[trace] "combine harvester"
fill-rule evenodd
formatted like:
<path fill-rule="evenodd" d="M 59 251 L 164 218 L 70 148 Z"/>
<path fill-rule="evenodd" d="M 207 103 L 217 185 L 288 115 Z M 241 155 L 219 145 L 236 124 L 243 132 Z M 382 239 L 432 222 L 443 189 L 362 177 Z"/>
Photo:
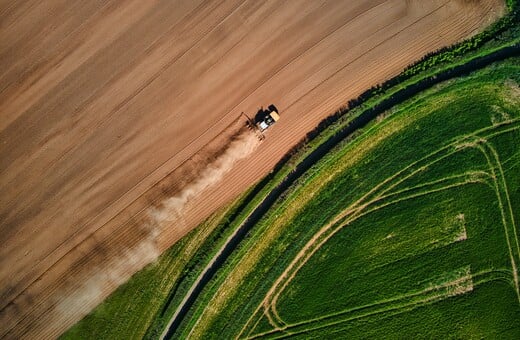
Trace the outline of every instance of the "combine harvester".
<path fill-rule="evenodd" d="M 252 130 L 254 130 L 260 140 L 266 139 L 263 132 L 269 128 L 272 125 L 279 120 L 280 116 L 279 117 L 278 109 L 273 105 L 271 105 L 266 109 L 261 108 L 257 113 L 254 120 L 253 120 L 243 112 L 242 113 L 247 119 L 247 126 Z"/>

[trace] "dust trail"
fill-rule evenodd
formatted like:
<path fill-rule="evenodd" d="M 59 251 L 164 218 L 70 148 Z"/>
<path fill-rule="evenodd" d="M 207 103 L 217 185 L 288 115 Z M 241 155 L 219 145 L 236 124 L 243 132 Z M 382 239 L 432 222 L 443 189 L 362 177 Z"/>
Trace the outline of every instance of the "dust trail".
<path fill-rule="evenodd" d="M 244 127 L 234 132 L 228 131 L 229 135 L 224 135 L 212 146 L 200 154 L 189 174 L 194 177 L 184 178 L 188 183 L 179 188 L 173 196 L 164 198 L 158 206 L 149 208 L 142 219 L 138 219 L 133 227 L 136 233 L 140 233 L 139 241 L 128 244 L 121 244 L 117 247 L 102 245 L 98 246 L 99 255 L 108 260 L 101 264 L 94 265 L 90 270 L 87 280 L 80 282 L 70 282 L 66 284 L 67 288 L 54 300 L 54 308 L 48 313 L 48 317 L 57 320 L 64 320 L 70 317 L 72 310 L 76 318 L 85 316 L 105 298 L 110 291 L 124 283 L 137 271 L 156 260 L 160 253 L 157 243 L 157 239 L 163 230 L 174 222 L 178 225 L 183 223 L 183 212 L 191 199 L 199 195 L 206 189 L 219 183 L 225 174 L 229 172 L 237 162 L 251 154 L 256 148 L 260 142 L 255 133 Z"/>
<path fill-rule="evenodd" d="M 200 194 L 206 189 L 220 182 L 224 175 L 229 172 L 238 161 L 247 157 L 256 149 L 260 142 L 256 135 L 249 130 L 245 129 L 232 139 L 221 154 L 207 165 L 200 173 L 195 180 L 188 184 L 177 194 L 162 201 L 159 207 L 150 209 L 149 214 L 154 224 L 161 228 L 167 223 L 171 222 L 184 223 L 183 212 L 186 206 L 190 200 Z"/>
<path fill-rule="evenodd" d="M 85 316 L 101 302 L 105 299 L 110 291 L 124 283 L 137 271 L 155 260 L 160 255 L 160 251 L 156 245 L 155 240 L 156 234 L 152 232 L 147 238 L 143 240 L 133 247 L 119 252 L 118 256 L 114 256 L 106 263 L 92 270 L 90 277 L 86 280 L 81 282 L 76 282 L 70 287 L 68 293 L 61 294 L 56 298 L 54 310 L 51 313 L 53 319 L 63 320 L 68 318 L 73 310 L 75 314 L 76 321 Z"/>

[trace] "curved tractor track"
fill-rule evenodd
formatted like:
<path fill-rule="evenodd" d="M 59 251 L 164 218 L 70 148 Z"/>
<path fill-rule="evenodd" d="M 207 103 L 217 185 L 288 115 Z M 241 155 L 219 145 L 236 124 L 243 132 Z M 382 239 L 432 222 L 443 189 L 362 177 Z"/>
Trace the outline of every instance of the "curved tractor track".
<path fill-rule="evenodd" d="M 401 69 L 427 53 L 470 36 L 501 16 L 505 8 L 501 0 L 438 0 L 434 1 L 404 0 L 267 2 L 237 0 L 215 1 L 188 0 L 168 1 L 113 0 L 100 2 L 88 1 L 12 1 L 0 11 L 0 214 L 1 218 L 0 241 L 0 338 L 55 337 L 71 326 L 138 270 L 151 261 L 214 211 L 268 173 L 281 157 L 311 129 L 334 110 L 369 87 L 399 73 Z M 179 172 L 188 161 L 202 158 L 199 153 L 237 119 L 242 111 L 250 113 L 273 102 L 282 112 L 282 119 L 268 131 L 266 140 L 249 157 L 242 159 L 220 181 L 226 185 L 213 185 L 191 199 L 181 214 L 183 218 L 158 229 L 149 223 L 149 208 L 159 206 L 185 184 Z"/>
<path fill-rule="evenodd" d="M 355 319 L 373 315 L 377 313 L 395 312 L 401 309 L 408 309 L 423 304 L 437 301 L 453 295 L 453 291 L 447 288 L 454 287 L 472 289 L 474 285 L 497 279 L 509 278 L 513 283 L 518 300 L 520 304 L 520 291 L 517 267 L 520 260 L 520 249 L 517 230 L 501 163 L 496 151 L 488 139 L 520 129 L 519 120 L 505 122 L 501 125 L 477 131 L 472 135 L 462 136 L 452 143 L 445 146 L 387 178 L 342 212 L 316 233 L 310 241 L 306 244 L 272 286 L 259 309 L 264 309 L 262 314 L 266 316 L 273 327 L 273 331 L 253 335 L 257 337 L 290 334 L 292 335 L 307 331 L 326 327 Z M 332 237 L 339 231 L 364 216 L 387 206 L 452 188 L 477 183 L 486 185 L 496 192 L 497 200 L 500 211 L 510 259 L 511 270 L 505 275 L 502 269 L 470 274 L 467 270 L 456 280 L 437 287 L 415 292 L 384 301 L 294 324 L 286 324 L 277 312 L 277 303 L 282 293 L 309 259 Z M 443 160 L 453 154 L 473 147 L 483 153 L 488 163 L 488 171 L 468 172 L 434 181 L 395 191 L 401 183 L 422 172 L 430 166 Z M 456 242 L 461 239 L 456 237 L 450 242 Z M 467 292 L 463 289 L 459 293 Z"/>

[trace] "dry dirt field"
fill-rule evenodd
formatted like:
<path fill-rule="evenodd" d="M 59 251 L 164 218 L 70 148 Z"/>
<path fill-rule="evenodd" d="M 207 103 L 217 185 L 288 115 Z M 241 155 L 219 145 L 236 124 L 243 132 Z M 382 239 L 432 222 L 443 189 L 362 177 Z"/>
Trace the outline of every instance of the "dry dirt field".
<path fill-rule="evenodd" d="M 81 1 L 59 0 L 0 1 L 0 338 L 56 337 L 81 318 L 134 272 L 143 267 L 214 211 L 268 173 L 275 163 L 323 118 L 367 88 L 386 79 L 426 53 L 468 37 L 486 26 L 504 12 L 501 0 L 354 0 L 336 1 L 176 0 Z M 281 110 L 281 120 L 268 131 L 262 144 L 233 137 L 241 127 L 240 112 L 255 113 L 258 108 L 273 103 Z M 173 206 L 182 197 L 182 212 Z"/>

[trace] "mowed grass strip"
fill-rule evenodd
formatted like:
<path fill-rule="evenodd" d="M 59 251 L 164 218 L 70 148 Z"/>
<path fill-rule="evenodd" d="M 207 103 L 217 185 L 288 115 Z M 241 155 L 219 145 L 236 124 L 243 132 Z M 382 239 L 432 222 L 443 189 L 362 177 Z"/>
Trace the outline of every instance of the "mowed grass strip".
<path fill-rule="evenodd" d="M 417 170 L 414 175 L 397 182 L 386 194 L 405 197 L 406 192 L 417 192 L 416 196 L 385 206 L 348 223 L 341 221 L 339 231 L 314 253 L 283 290 L 272 312 L 288 333 L 280 332 L 277 336 L 289 335 L 291 324 L 319 322 L 325 326 L 327 316 L 408 296 L 416 292 L 426 291 L 442 278 L 467 267 L 469 275 L 458 290 L 449 290 L 435 298 L 418 299 L 421 303 L 404 304 L 401 309 L 387 307 L 364 321 L 380 325 L 377 334 L 387 334 L 385 323 L 389 314 L 413 314 L 419 311 L 446 308 L 446 313 L 464 313 L 450 301 L 481 301 L 482 291 L 495 284 L 501 293 L 496 298 L 507 302 L 505 307 L 492 311 L 496 320 L 504 318 L 510 321 L 499 322 L 497 328 L 470 329 L 477 321 L 458 315 L 456 324 L 446 321 L 434 334 L 448 334 L 455 325 L 467 336 L 518 335 L 519 327 L 503 327 L 520 317 L 510 257 L 495 186 L 496 171 L 476 144 L 469 147 L 467 137 L 484 131 L 488 142 L 500 155 L 511 203 L 518 202 L 518 146 L 520 142 L 515 122 L 520 116 L 518 97 L 514 92 L 519 81 L 520 67 L 518 61 L 513 60 L 494 65 L 467 77 L 451 81 L 428 91 L 400 106 L 385 120 L 368 128 L 359 138 L 343 145 L 317 164 L 264 219 L 230 264 L 229 277 L 220 281 L 209 304 L 198 313 L 203 317 L 192 323 L 182 335 L 217 337 L 253 336 L 273 329 L 264 314 L 266 307 L 263 303 L 274 283 L 314 234 L 385 180 L 414 163 L 449 145 L 450 154 Z M 300 327 L 314 336 L 352 329 L 339 323 L 319 329 Z M 485 303 L 475 302 L 474 308 L 482 312 L 469 314 L 490 317 Z M 410 329 L 410 336 L 431 327 L 430 322 Z M 454 278 L 443 282 L 456 288 L 458 280 Z M 357 327 L 351 334 L 363 334 Z M 226 280 L 236 275 L 238 280 Z M 227 293 L 223 301 L 221 292 Z"/>

